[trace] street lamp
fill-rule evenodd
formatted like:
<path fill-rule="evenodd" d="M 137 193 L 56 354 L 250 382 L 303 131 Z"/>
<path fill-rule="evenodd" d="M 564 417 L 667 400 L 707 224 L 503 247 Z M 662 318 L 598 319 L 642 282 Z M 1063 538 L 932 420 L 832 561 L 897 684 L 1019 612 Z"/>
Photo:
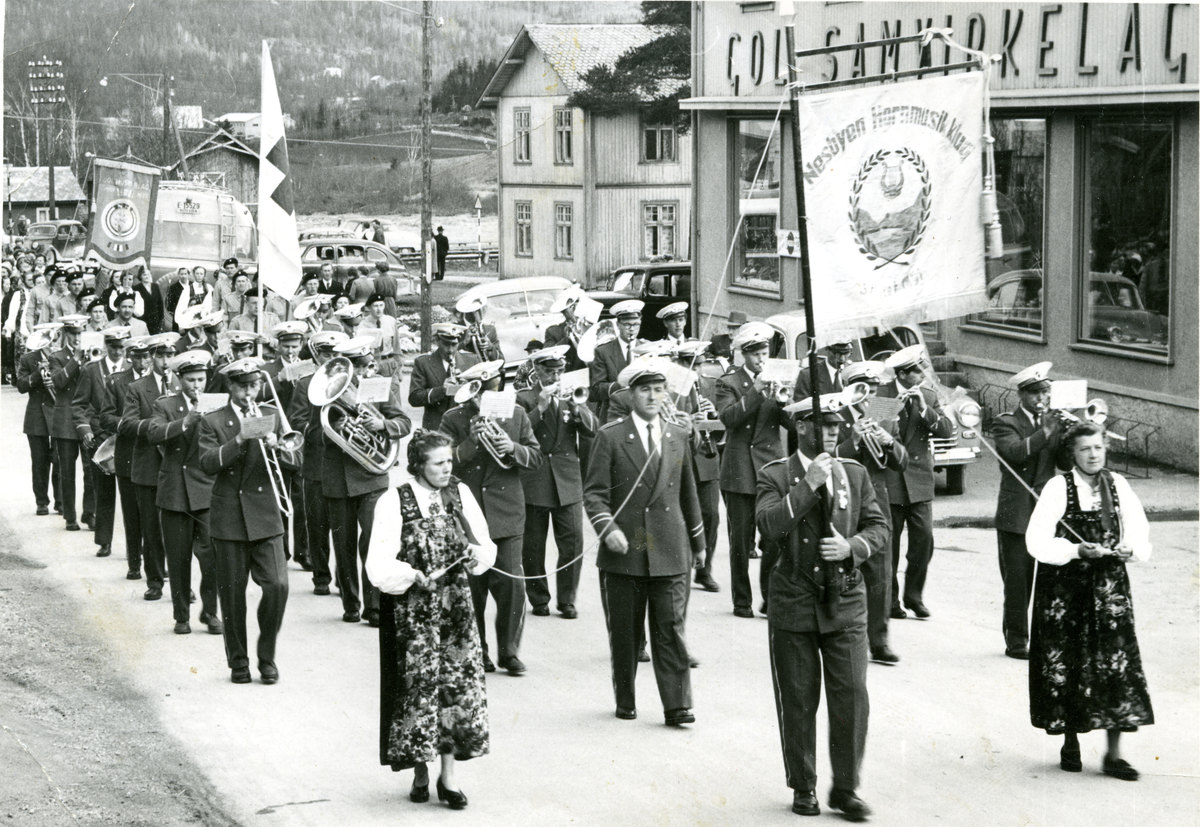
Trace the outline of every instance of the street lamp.
<path fill-rule="evenodd" d="M 47 146 L 48 174 L 48 212 L 51 220 L 58 219 L 55 192 L 54 144 L 53 139 L 54 107 L 65 101 L 65 90 L 62 60 L 52 60 L 44 56 L 39 60 L 28 60 L 28 78 L 30 85 L 30 98 L 35 111 L 35 123 L 39 125 L 35 155 L 39 167 L 40 165 L 40 121 L 37 107 L 48 103 L 51 107 L 50 114 L 49 142 Z"/>

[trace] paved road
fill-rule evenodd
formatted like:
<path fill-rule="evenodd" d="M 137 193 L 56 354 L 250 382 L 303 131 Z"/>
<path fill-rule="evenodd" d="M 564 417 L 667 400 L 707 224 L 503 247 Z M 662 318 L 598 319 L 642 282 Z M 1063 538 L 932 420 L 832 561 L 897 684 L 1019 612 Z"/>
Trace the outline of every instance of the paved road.
<path fill-rule="evenodd" d="M 306 573 L 291 571 L 291 596 L 278 650 L 279 685 L 231 685 L 219 637 L 173 635 L 169 601 L 143 602 L 144 583 L 127 583 L 120 534 L 112 558 L 96 559 L 86 533 L 66 534 L 58 517 L 33 517 L 25 440 L 9 437 L 0 449 L 4 475 L 0 513 L 23 540 L 19 554 L 46 565 L 45 576 L 108 638 L 108 658 L 144 696 L 164 735 L 179 741 L 231 812 L 246 825 L 390 825 L 395 823 L 537 825 L 743 825 L 796 824 L 784 784 L 766 652 L 766 620 L 734 618 L 728 593 L 693 592 L 688 638 L 702 665 L 693 673 L 697 724 L 678 729 L 664 727 L 650 669 L 639 677 L 639 720 L 615 720 L 593 550 L 589 548 L 576 621 L 528 616 L 522 656 L 530 669 L 525 677 L 491 676 L 488 684 L 492 755 L 462 765 L 459 778 L 472 803 L 464 813 L 406 801 L 410 773 L 393 774 L 377 764 L 377 634 L 365 625 L 346 626 L 337 597 L 315 597 Z M 904 660 L 897 668 L 870 665 L 871 721 L 862 792 L 880 825 L 1188 825 L 1200 823 L 1200 655 L 1198 651 L 1197 530 L 1195 523 L 1155 523 L 1153 560 L 1131 569 L 1139 632 L 1158 723 L 1126 738 L 1128 759 L 1144 773 L 1135 785 L 1101 776 L 1102 735 L 1083 736 L 1085 773 L 1070 776 L 1056 768 L 1059 742 L 1028 726 L 1025 664 L 1003 657 L 999 588 L 993 532 L 979 529 L 941 529 L 926 597 L 932 620 L 893 622 L 893 646 Z M 9 434 L 16 432 L 25 400 L 8 388 L 0 392 L 0 415 Z M 822 800 L 829 784 L 827 755 L 822 747 L 818 767 Z M 718 580 L 728 587 L 725 542 L 718 552 Z M 42 757 L 52 775 L 60 758 Z"/>

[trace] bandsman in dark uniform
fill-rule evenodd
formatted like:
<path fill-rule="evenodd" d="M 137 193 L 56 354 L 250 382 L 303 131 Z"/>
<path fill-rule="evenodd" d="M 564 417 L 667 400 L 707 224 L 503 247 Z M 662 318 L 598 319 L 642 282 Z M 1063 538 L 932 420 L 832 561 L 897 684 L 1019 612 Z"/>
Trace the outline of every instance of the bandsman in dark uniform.
<path fill-rule="evenodd" d="M 130 328 L 115 327 L 104 330 L 106 355 L 89 363 L 82 370 L 73 400 L 72 417 L 82 448 L 84 465 L 91 468 L 95 505 L 95 528 L 94 541 L 98 548 L 95 556 L 104 557 L 110 556 L 115 517 L 117 488 L 116 477 L 106 473 L 94 465 L 92 459 L 101 443 L 115 433 L 116 423 L 103 421 L 102 414 L 109 404 L 109 385 L 113 376 L 125 370 L 128 366 L 124 358 L 124 346 L 130 335 Z"/>
<path fill-rule="evenodd" d="M 586 329 L 587 325 L 583 324 L 577 315 L 576 310 L 579 300 L 587 294 L 578 284 L 573 284 L 562 291 L 551 306 L 549 313 L 563 313 L 564 321 L 549 326 L 544 330 L 543 343 L 546 348 L 565 344 L 568 348 L 565 360 L 565 373 L 588 367 L 579 357 L 576 348 L 579 337 Z"/>
<path fill-rule="evenodd" d="M 684 345 L 688 340 L 685 332 L 688 319 L 688 302 L 675 302 L 662 307 L 655 316 L 663 322 L 665 330 L 663 340 L 675 347 Z"/>
<path fill-rule="evenodd" d="M 471 298 L 461 298 L 457 301 L 455 309 L 459 315 L 465 330 L 459 342 L 460 349 L 474 355 L 481 361 L 503 360 L 503 356 L 496 327 L 492 324 L 483 322 L 483 311 L 486 303 L 483 297 L 478 296 Z"/>
<path fill-rule="evenodd" d="M 449 323 L 433 324 L 434 350 L 430 353 L 417 357 L 413 363 L 408 399 L 409 405 L 416 408 L 423 408 L 422 427 L 427 430 L 438 430 L 443 414 L 454 406 L 454 394 L 461 381 L 459 377 L 466 370 L 480 361 L 477 356 L 458 349 L 459 342 L 466 329 L 460 325 Z"/>
<path fill-rule="evenodd" d="M 294 466 L 296 458 L 280 446 L 282 424 L 275 408 L 255 403 L 261 384 L 261 359 L 236 360 L 223 368 L 230 401 L 224 408 L 204 416 L 200 422 L 199 446 L 201 470 L 214 477 L 209 514 L 210 535 L 213 543 L 226 653 L 232 682 L 242 684 L 252 682 L 248 654 L 246 589 L 250 577 L 263 589 L 258 609 L 259 634 L 256 653 L 261 682 L 272 685 L 280 679 L 275 659 L 277 637 L 282 624 L 288 593 L 288 581 L 282 540 L 283 524 L 266 459 L 273 454 L 281 466 Z M 263 437 L 246 436 L 246 420 L 273 417 L 273 429 Z"/>
<path fill-rule="evenodd" d="M 199 564 L 201 575 L 199 591 L 201 600 L 200 622 L 206 625 L 210 634 L 222 634 L 222 625 L 217 616 L 217 580 L 209 531 L 209 514 L 213 477 L 201 467 L 199 451 L 200 395 L 207 383 L 211 355 L 204 351 L 188 351 L 173 358 L 170 367 L 181 388 L 181 393 L 160 398 L 155 402 L 147 436 L 148 444 L 160 446 L 162 454 L 156 497 L 168 566 L 176 634 L 189 634 L 192 561 L 193 553 Z"/>
<path fill-rule="evenodd" d="M 551 519 L 558 552 L 556 582 L 557 611 L 567 620 L 577 617 L 575 599 L 582 569 L 583 535 L 582 482 L 579 452 L 580 438 L 594 436 L 599 424 L 584 400 L 559 394 L 559 383 L 565 368 L 568 346 L 560 345 L 540 350 L 531 357 L 536 371 L 532 388 L 518 392 L 517 402 L 528 414 L 533 433 L 546 460 L 536 468 L 521 471 L 520 476 L 525 502 L 525 528 L 522 556 L 524 570 L 528 578 L 526 589 L 534 616 L 548 616 L 550 596 L 545 568 L 546 542 Z"/>
<path fill-rule="evenodd" d="M 271 383 L 264 381 L 263 400 L 277 405 L 278 409 L 286 414 L 290 412 L 295 391 L 295 382 L 288 378 L 285 367 L 299 363 L 307 325 L 301 321 L 294 320 L 279 323 L 270 331 L 276 342 L 276 357 L 264 365 L 263 374 Z M 308 534 L 305 516 L 306 507 L 302 474 L 298 472 L 288 474 L 289 492 L 294 509 L 292 521 L 285 520 L 285 556 L 290 554 L 304 570 L 310 571 Z M 279 395 L 279 399 L 275 401 L 271 389 L 272 385 Z"/>
<path fill-rule="evenodd" d="M 55 389 L 55 403 L 51 428 L 51 436 L 54 443 L 60 478 L 64 521 L 68 531 L 80 531 L 76 494 L 77 468 L 80 451 L 80 438 L 73 421 L 73 403 L 81 372 L 89 360 L 80 343 L 81 335 L 88 322 L 88 317 L 81 314 L 67 314 L 57 319 L 63 326 L 60 333 L 62 348 L 49 356 L 50 373 Z M 82 518 L 91 530 L 94 525 L 94 507 L 91 486 L 91 470 L 84 464 L 83 479 Z"/>
<path fill-rule="evenodd" d="M 125 342 L 125 357 L 128 368 L 113 374 L 110 378 L 106 403 L 101 413 L 100 421 L 103 431 L 117 433 L 114 456 L 114 471 L 121 504 L 127 562 L 127 580 L 137 580 L 141 578 L 143 550 L 141 518 L 132 477 L 132 460 L 135 438 L 129 433 L 122 433 L 120 429 L 128 386 L 149 374 L 151 363 L 149 337 L 132 337 Z"/>
<path fill-rule="evenodd" d="M 17 370 L 17 385 L 19 392 L 28 395 L 23 427 L 30 448 L 33 491 L 37 515 L 49 515 L 51 483 L 55 510 L 61 514 L 61 492 L 59 475 L 54 465 L 51 435 L 55 393 L 49 367 L 49 355 L 61 325 L 52 323 L 38 326 L 26 341 L 27 351 L 20 357 Z"/>
<path fill-rule="evenodd" d="M 498 387 L 503 359 L 471 366 L 460 376 L 464 383 L 455 396 L 456 406 L 446 412 L 439 429 L 452 437 L 453 470 L 456 477 L 468 486 L 483 510 L 491 537 L 498 547 L 494 568 L 470 579 L 473 601 L 483 649 L 485 671 L 494 671 L 497 665 L 513 676 L 527 671 L 518 654 L 523 631 L 525 590 L 522 557 L 526 510 L 521 475 L 540 467 L 544 459 L 525 410 L 519 405 L 514 406 L 511 417 L 505 420 L 486 420 L 479 415 L 481 393 Z M 495 626 L 498 656 L 494 665 L 488 653 L 485 619 L 487 597 L 490 592 L 496 604 Z"/>
<path fill-rule="evenodd" d="M 820 814 L 816 794 L 816 717 L 824 671 L 833 785 L 828 805 L 851 821 L 863 821 L 871 811 L 856 793 L 868 724 L 866 594 L 858 567 L 885 547 L 887 520 L 878 506 L 866 469 L 852 460 L 833 459 L 846 412 L 840 395 L 827 395 L 821 399 L 819 415 L 814 416 L 810 399 L 788 406 L 795 414 L 800 451 L 764 467 L 758 477 L 756 520 L 765 540 L 779 545 L 779 558 L 769 581 L 768 625 L 771 668 L 787 782 L 793 793 L 792 812 L 802 815 Z"/>
<path fill-rule="evenodd" d="M 609 398 L 612 393 L 619 389 L 618 376 L 636 355 L 635 348 L 640 327 L 644 302 L 637 300 L 626 300 L 612 305 L 611 312 L 616 321 L 617 338 L 595 346 L 593 362 L 589 365 L 590 394 L 589 403 L 593 405 L 601 422 L 607 422 Z"/>

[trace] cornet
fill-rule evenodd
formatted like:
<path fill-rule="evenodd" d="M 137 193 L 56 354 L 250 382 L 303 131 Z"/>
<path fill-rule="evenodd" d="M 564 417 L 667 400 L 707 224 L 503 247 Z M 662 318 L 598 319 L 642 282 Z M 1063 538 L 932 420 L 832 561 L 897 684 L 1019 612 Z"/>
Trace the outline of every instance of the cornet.
<path fill-rule="evenodd" d="M 779 405 L 784 406 L 791 404 L 794 391 L 794 386 L 779 382 L 775 382 L 770 384 L 768 388 L 769 396 L 775 399 Z"/>
<path fill-rule="evenodd" d="M 841 394 L 844 404 L 849 407 L 855 419 L 855 430 L 874 460 L 882 467 L 886 464 L 885 440 L 890 435 L 874 420 L 862 414 L 857 406 L 866 401 L 870 396 L 869 385 L 865 382 L 855 382 L 844 389 Z"/>
<path fill-rule="evenodd" d="M 39 364 L 40 372 L 44 385 L 45 389 L 49 394 L 51 399 L 56 402 L 57 397 L 55 387 L 53 383 L 52 376 L 49 366 L 48 358 L 43 353 L 43 359 Z"/>
<path fill-rule="evenodd" d="M 498 446 L 499 440 L 507 436 L 499 424 L 489 417 L 477 416 L 472 420 L 472 424 L 482 423 L 483 429 L 479 436 L 479 443 L 502 469 L 511 469 L 515 463 L 512 458 L 500 453 Z"/>

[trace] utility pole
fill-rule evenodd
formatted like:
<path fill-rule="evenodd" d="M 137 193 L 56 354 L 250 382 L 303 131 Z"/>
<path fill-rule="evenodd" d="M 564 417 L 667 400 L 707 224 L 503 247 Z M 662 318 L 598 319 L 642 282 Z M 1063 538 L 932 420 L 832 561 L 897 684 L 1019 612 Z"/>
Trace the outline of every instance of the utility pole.
<path fill-rule="evenodd" d="M 39 107 L 44 104 L 50 104 L 50 121 L 47 147 L 48 181 L 47 204 L 50 220 L 58 219 L 55 192 L 54 141 L 53 130 L 55 106 L 65 101 L 65 86 L 63 82 L 62 60 L 52 60 L 44 56 L 39 60 L 28 61 L 28 78 L 30 85 L 31 102 L 35 111 L 35 120 L 40 127 Z M 40 128 L 38 142 L 40 148 Z"/>
<path fill-rule="evenodd" d="M 422 0 L 422 81 L 423 87 L 421 113 L 422 179 L 421 236 L 422 261 L 423 265 L 421 315 L 421 341 L 423 351 L 430 351 L 432 347 L 432 284 L 428 264 L 429 246 L 432 242 L 432 82 L 431 41 L 433 24 L 432 0 Z"/>

